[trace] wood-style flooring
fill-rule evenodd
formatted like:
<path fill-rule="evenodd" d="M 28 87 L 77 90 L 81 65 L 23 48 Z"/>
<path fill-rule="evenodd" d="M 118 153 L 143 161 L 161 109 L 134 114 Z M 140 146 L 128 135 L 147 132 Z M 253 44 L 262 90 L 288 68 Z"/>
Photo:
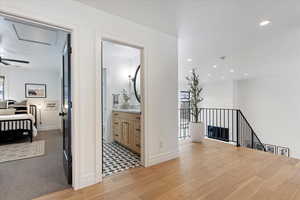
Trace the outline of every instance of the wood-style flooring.
<path fill-rule="evenodd" d="M 223 200 L 300 200 L 300 160 L 273 155 L 269 153 L 248 149 L 210 140 L 206 140 L 201 144 L 196 144 L 185 141 L 180 143 L 180 157 L 176 159 L 154 166 L 147 168 L 136 168 L 111 177 L 105 178 L 104 182 L 78 191 L 74 191 L 70 189 L 51 194 L 39 198 L 36 200 L 100 200 L 104 199 L 109 200 Z"/>

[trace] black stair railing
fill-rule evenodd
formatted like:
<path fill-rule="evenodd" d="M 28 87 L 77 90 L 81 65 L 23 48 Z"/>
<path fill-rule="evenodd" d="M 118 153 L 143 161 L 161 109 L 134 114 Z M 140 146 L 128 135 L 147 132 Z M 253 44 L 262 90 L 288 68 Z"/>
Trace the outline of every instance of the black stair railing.
<path fill-rule="evenodd" d="M 237 125 L 239 130 L 238 133 L 239 133 L 238 135 L 237 146 L 241 146 L 259 150 L 266 151 L 265 147 L 256 134 L 248 121 L 244 115 L 239 109 L 238 112 L 238 118 L 237 116 L 238 121 L 238 125 Z"/>
<path fill-rule="evenodd" d="M 182 108 L 180 109 L 179 110 L 179 133 L 178 138 L 180 139 L 184 139 L 188 137 L 190 137 L 189 130 L 189 124 L 191 120 L 192 115 L 191 114 L 191 109 L 189 108 Z"/>
<path fill-rule="evenodd" d="M 199 116 L 200 121 L 204 123 L 206 128 L 205 132 L 205 136 L 209 138 L 231 143 L 235 144 L 237 146 L 241 146 L 260 150 L 265 151 L 265 148 L 257 136 L 250 124 L 245 117 L 242 112 L 238 109 L 212 108 L 201 108 Z M 189 137 L 189 125 L 190 121 L 193 121 L 193 117 L 191 114 L 191 108 L 183 108 L 179 110 L 179 138 L 182 139 Z"/>

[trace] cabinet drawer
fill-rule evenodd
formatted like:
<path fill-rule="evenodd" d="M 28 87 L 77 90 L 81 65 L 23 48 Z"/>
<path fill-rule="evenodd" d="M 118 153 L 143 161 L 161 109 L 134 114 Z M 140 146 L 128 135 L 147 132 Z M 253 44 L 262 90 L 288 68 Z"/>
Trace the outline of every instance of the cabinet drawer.
<path fill-rule="evenodd" d="M 121 140 L 121 129 L 119 120 L 113 119 L 112 122 L 112 135 L 114 140 L 118 142 L 122 141 Z"/>

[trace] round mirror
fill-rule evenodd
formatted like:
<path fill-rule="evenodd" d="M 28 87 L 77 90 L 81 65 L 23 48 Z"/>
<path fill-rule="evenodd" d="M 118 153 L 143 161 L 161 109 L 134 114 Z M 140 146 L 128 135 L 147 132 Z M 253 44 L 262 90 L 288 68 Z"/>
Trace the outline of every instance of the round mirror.
<path fill-rule="evenodd" d="M 135 73 L 134 80 L 133 78 L 134 84 L 134 90 L 136 98 L 139 103 L 141 102 L 140 86 L 140 65 L 139 65 Z"/>

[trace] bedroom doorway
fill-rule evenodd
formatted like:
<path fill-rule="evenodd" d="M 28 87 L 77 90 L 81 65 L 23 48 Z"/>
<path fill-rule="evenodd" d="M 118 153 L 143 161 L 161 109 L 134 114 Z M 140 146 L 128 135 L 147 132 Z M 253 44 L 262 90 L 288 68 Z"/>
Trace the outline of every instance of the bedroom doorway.
<path fill-rule="evenodd" d="M 130 45 L 109 40 L 104 40 L 101 42 L 102 52 L 101 82 L 102 110 L 102 177 L 106 177 L 123 172 L 132 168 L 141 167 L 144 165 L 144 142 L 143 119 L 143 96 L 141 76 L 142 62 L 142 48 L 137 47 Z"/>
<path fill-rule="evenodd" d="M 48 25 L 6 15 L 0 13 L 0 75 L 1 79 L 0 96 L 0 144 L 0 184 L 1 190 L 0 199 L 31 199 L 46 194 L 71 187 L 72 181 L 72 122 L 71 69 L 71 32 L 58 27 Z"/>

